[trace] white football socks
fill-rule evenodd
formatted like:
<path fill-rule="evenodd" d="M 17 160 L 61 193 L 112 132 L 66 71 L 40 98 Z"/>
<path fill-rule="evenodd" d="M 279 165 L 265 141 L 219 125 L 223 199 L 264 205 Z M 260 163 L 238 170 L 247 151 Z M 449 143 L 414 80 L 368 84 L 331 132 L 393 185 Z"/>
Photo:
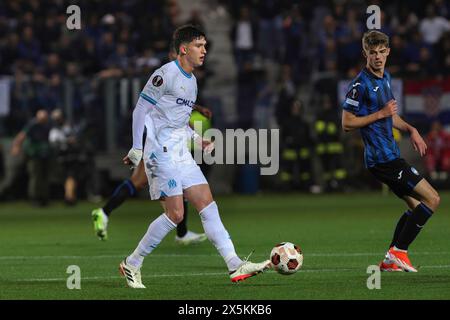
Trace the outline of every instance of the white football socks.
<path fill-rule="evenodd" d="M 211 203 L 200 212 L 201 222 L 202 220 L 203 227 L 208 238 L 216 248 L 220 254 L 224 259 L 229 271 L 234 271 L 242 264 L 242 260 L 238 257 L 235 251 L 233 243 L 230 238 L 229 234 L 225 228 L 220 218 L 217 205 L 214 201 Z"/>
<path fill-rule="evenodd" d="M 140 268 L 142 264 L 145 256 L 151 253 L 159 244 L 166 235 L 177 226 L 171 221 L 165 213 L 163 213 L 150 224 L 146 233 L 139 243 L 137 247 L 131 255 L 127 257 L 126 262 L 134 267 Z"/>

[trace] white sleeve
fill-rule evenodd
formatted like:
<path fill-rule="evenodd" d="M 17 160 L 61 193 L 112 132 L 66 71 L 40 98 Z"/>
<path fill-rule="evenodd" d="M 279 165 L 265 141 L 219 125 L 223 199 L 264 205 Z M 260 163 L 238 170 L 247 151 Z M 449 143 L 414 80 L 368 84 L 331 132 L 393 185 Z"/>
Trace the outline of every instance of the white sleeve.
<path fill-rule="evenodd" d="M 142 97 L 140 97 L 133 111 L 132 120 L 133 144 L 133 148 L 141 150 L 143 149 L 143 136 L 145 124 L 145 118 L 146 114 L 151 110 L 148 105 Z"/>
<path fill-rule="evenodd" d="M 144 87 L 140 95 L 140 97 L 148 102 L 153 105 L 156 105 L 159 100 L 165 93 L 168 87 L 169 78 L 166 71 L 161 69 L 157 69 L 152 75 Z"/>
<path fill-rule="evenodd" d="M 141 93 L 135 108 L 134 107 L 133 114 L 132 130 L 133 134 L 133 148 L 141 150 L 143 149 L 142 143 L 145 124 L 145 117 L 153 106 L 157 104 L 158 100 L 163 96 L 168 86 L 168 79 L 164 75 L 164 71 L 158 68 L 152 75 L 144 87 Z"/>

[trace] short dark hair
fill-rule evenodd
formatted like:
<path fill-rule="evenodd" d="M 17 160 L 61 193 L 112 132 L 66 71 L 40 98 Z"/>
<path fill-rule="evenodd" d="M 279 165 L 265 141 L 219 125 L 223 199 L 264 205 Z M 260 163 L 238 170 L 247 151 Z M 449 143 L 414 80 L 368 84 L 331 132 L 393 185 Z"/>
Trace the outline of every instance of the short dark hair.
<path fill-rule="evenodd" d="M 380 45 L 383 45 L 389 48 L 389 37 L 385 34 L 382 32 L 375 30 L 371 30 L 363 34 L 362 43 L 363 50 L 368 50 L 371 48 L 376 47 Z"/>
<path fill-rule="evenodd" d="M 173 47 L 176 51 L 178 55 L 180 53 L 179 48 L 182 43 L 189 43 L 194 40 L 196 39 L 205 38 L 206 40 L 206 36 L 204 32 L 197 27 L 193 25 L 183 25 L 176 29 L 173 34 L 173 40 L 172 38 Z"/>

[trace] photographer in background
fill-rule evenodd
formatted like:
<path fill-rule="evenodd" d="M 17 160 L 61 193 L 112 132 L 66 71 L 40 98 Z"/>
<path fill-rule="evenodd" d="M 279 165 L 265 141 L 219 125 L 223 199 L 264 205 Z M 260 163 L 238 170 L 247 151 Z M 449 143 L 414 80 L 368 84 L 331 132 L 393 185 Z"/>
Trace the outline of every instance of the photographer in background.
<path fill-rule="evenodd" d="M 57 166 L 62 172 L 64 183 L 64 199 L 67 205 L 72 205 L 76 204 L 77 196 L 77 182 L 76 178 L 77 172 L 80 172 L 82 164 L 82 152 L 77 136 L 75 128 L 65 121 L 63 113 L 60 109 L 55 109 L 51 114 L 53 126 L 50 132 L 49 140 L 54 152 Z"/>
<path fill-rule="evenodd" d="M 50 163 L 51 153 L 49 141 L 49 134 L 50 128 L 47 110 L 42 109 L 37 111 L 36 115 L 16 136 L 13 141 L 11 151 L 11 156 L 18 157 L 22 150 L 22 145 L 25 154 L 27 165 L 27 170 L 29 175 L 28 188 L 28 195 L 35 205 L 40 206 L 47 206 L 49 198 L 49 183 Z"/>

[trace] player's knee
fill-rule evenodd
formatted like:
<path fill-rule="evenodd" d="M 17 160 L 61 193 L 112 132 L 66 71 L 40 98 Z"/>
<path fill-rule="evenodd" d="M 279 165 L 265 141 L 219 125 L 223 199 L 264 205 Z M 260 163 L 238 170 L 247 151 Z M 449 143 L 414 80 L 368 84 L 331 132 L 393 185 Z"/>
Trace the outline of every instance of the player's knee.
<path fill-rule="evenodd" d="M 200 212 L 205 208 L 211 205 L 211 204 L 214 200 L 212 198 L 207 197 L 200 199 L 195 205 L 198 211 L 199 212 Z"/>
<path fill-rule="evenodd" d="M 440 204 L 440 198 L 439 194 L 436 193 L 432 195 L 430 200 L 431 202 L 431 204 L 433 208 L 433 210 L 436 210 Z"/>
<path fill-rule="evenodd" d="M 436 192 L 437 193 L 433 193 L 426 198 L 424 202 L 428 207 L 434 211 L 437 209 L 440 203 L 440 197 L 438 193 Z"/>
<path fill-rule="evenodd" d="M 183 208 L 174 208 L 170 210 L 166 210 L 169 212 L 166 212 L 166 213 L 169 218 L 173 223 L 178 224 L 183 220 L 184 216 L 184 212 Z"/>

